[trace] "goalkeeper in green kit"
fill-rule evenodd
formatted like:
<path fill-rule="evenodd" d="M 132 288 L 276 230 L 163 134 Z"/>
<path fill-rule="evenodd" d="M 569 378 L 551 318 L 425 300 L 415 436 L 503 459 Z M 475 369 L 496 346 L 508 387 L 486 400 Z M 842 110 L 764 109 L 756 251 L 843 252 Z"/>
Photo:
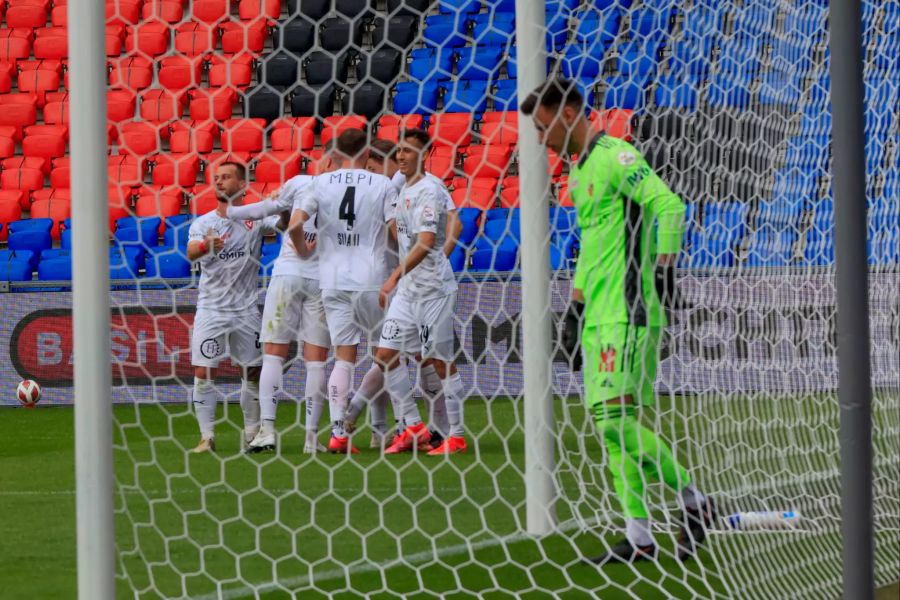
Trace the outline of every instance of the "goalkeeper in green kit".
<path fill-rule="evenodd" d="M 691 478 L 666 445 L 653 431 L 642 426 L 638 419 L 639 407 L 653 405 L 660 334 L 667 323 L 665 307 L 674 301 L 674 265 L 681 246 L 684 206 L 631 144 L 594 130 L 585 115 L 584 99 L 572 81 L 551 79 L 531 93 L 520 106 L 523 113 L 532 117 L 541 143 L 563 156 L 576 154 L 579 158 L 569 173 L 569 188 L 581 234 L 581 246 L 573 286 L 574 308 L 583 302 L 582 350 L 585 398 L 607 450 L 614 486 L 626 519 L 626 538 L 592 561 L 599 564 L 655 559 L 658 551 L 651 532 L 645 494 L 645 482 L 660 480 L 677 492 L 682 510 L 677 552 L 681 560 L 692 556 L 715 517 L 714 503 L 694 486 Z"/>

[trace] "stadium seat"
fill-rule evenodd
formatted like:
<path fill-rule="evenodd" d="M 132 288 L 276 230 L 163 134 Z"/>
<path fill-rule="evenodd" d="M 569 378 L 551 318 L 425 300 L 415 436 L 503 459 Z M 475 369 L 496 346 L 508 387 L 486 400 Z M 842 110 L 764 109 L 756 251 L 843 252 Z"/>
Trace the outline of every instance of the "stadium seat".
<path fill-rule="evenodd" d="M 106 91 L 107 101 L 107 117 L 109 121 L 114 122 L 128 121 L 134 118 L 137 100 L 136 94 L 130 90 L 120 89 L 111 89 Z M 46 106 L 44 112 L 46 123 L 46 117 L 48 110 Z"/>
<path fill-rule="evenodd" d="M 654 104 L 659 107 L 683 109 L 690 111 L 696 110 L 698 102 L 698 93 L 697 91 L 698 83 L 694 82 L 683 82 L 669 78 L 663 78 L 658 83 L 654 92 Z"/>
<path fill-rule="evenodd" d="M 453 47 L 463 47 L 466 42 L 465 34 L 468 30 L 471 22 L 464 14 L 440 14 L 425 17 L 424 41 L 426 45 L 446 48 Z"/>
<path fill-rule="evenodd" d="M 49 59 L 58 60 L 68 58 L 68 53 L 67 32 L 65 27 L 51 27 L 36 30 L 37 35 L 34 41 L 32 50 L 35 58 L 40 59 Z"/>
<path fill-rule="evenodd" d="M 397 84 L 393 102 L 393 111 L 398 114 L 407 114 L 411 113 L 430 114 L 437 110 L 439 88 L 436 82 L 419 83 L 415 82 L 402 82 Z"/>
<path fill-rule="evenodd" d="M 256 166 L 254 171 L 255 181 L 263 183 L 281 184 L 291 178 L 301 173 L 301 151 L 295 151 L 273 151 L 262 153 L 257 156 Z"/>
<path fill-rule="evenodd" d="M 11 261 L 19 261 L 24 263 L 27 265 L 28 277 L 27 279 L 31 279 L 31 272 L 36 269 L 39 261 L 41 252 L 37 252 L 30 250 L 25 250 L 21 249 L 17 250 L 5 249 L 0 251 L 0 261 L 4 262 Z"/>
<path fill-rule="evenodd" d="M 229 87 L 210 89 L 195 89 L 188 92 L 189 104 L 189 115 L 191 119 L 198 121 L 224 121 L 231 118 L 238 99 L 237 92 Z"/>
<path fill-rule="evenodd" d="M 212 152 L 214 145 L 214 134 L 210 128 L 197 128 L 187 127 L 173 130 L 170 136 L 169 145 L 171 152 L 181 154 L 194 152 L 204 154 Z"/>
<path fill-rule="evenodd" d="M 428 131 L 435 146 L 453 146 L 457 148 L 468 146 L 472 138 L 473 115 L 469 113 L 445 113 L 433 115 Z"/>
<path fill-rule="evenodd" d="M 283 24 L 280 29 L 280 42 L 279 47 L 298 56 L 302 56 L 314 47 L 315 39 L 315 27 L 313 23 L 303 16 L 298 16 Z"/>
<path fill-rule="evenodd" d="M 125 49 L 128 54 L 138 53 L 152 57 L 164 54 L 168 49 L 172 31 L 166 23 L 155 21 L 149 21 L 136 25 L 130 29 L 125 41 Z"/>
<path fill-rule="evenodd" d="M 6 27 L 13 29 L 34 29 L 46 26 L 48 15 L 46 10 L 33 5 L 15 5 L 9 7 L 6 11 Z"/>
<path fill-rule="evenodd" d="M 505 272 L 515 270 L 518 252 L 518 247 L 514 245 L 502 245 L 495 248 L 485 249 L 478 249 L 472 253 L 471 264 L 471 270 L 478 271 L 490 271 Z"/>
<path fill-rule="evenodd" d="M 578 24 L 573 36 L 572 43 L 581 47 L 586 48 L 598 43 L 605 47 L 612 43 L 618 37 L 621 20 L 621 14 L 616 8 L 598 13 L 592 12 L 586 17 L 576 17 Z"/>
<path fill-rule="evenodd" d="M 111 184 L 137 185 L 143 182 L 146 169 L 145 159 L 141 155 L 140 157 L 127 154 L 111 156 L 107 157 L 108 177 Z"/>
<path fill-rule="evenodd" d="M 108 64 L 109 74 L 109 84 L 113 87 L 122 87 L 132 90 L 140 90 L 149 87 L 153 81 L 153 75 L 152 62 L 142 57 L 136 56 L 134 57 L 115 58 L 110 60 Z"/>
<path fill-rule="evenodd" d="M 140 115 L 142 119 L 156 123 L 163 124 L 181 117 L 184 111 L 187 95 L 180 92 L 173 93 L 164 90 L 150 89 L 140 93 Z"/>
<path fill-rule="evenodd" d="M 514 114 L 518 110 L 517 87 L 517 80 L 509 79 L 497 81 L 492 95 L 493 105 L 493 110 L 501 112 L 510 111 Z"/>
<path fill-rule="evenodd" d="M 707 92 L 707 101 L 710 107 L 722 107 L 743 109 L 749 106 L 751 98 L 750 91 L 751 81 L 737 77 L 725 76 L 714 76 L 710 82 Z"/>
<path fill-rule="evenodd" d="M 355 86 L 341 97 L 341 109 L 344 114 L 355 114 L 374 120 L 386 110 L 386 90 L 384 84 L 373 82 L 364 82 Z"/>
<path fill-rule="evenodd" d="M 386 43 L 398 48 L 408 48 L 412 46 L 418 32 L 419 18 L 409 15 L 393 15 L 388 20 L 381 17 L 375 18 L 371 25 L 372 33 L 372 42 L 374 47 L 380 47 Z"/>
<path fill-rule="evenodd" d="M 145 267 L 145 277 L 150 278 L 154 278 L 159 277 L 164 279 L 187 278 L 191 277 L 191 264 L 187 259 L 184 251 L 167 247 L 161 247 L 159 248 L 151 248 L 146 258 Z"/>
<path fill-rule="evenodd" d="M 39 201 L 57 201 L 71 203 L 71 190 L 67 188 L 43 188 L 32 193 L 33 204 Z"/>
<path fill-rule="evenodd" d="M 71 204 L 69 200 L 41 200 L 37 200 L 32 203 L 30 211 L 32 219 L 47 219 L 51 220 L 52 224 L 50 232 L 53 239 L 60 240 L 60 226 L 64 220 L 70 218 L 71 214 Z"/>
<path fill-rule="evenodd" d="M 263 52 L 268 33 L 266 23 L 261 20 L 251 22 L 239 21 L 227 21 L 221 24 L 221 42 L 222 52 L 232 55 L 246 53 L 259 54 Z"/>
<path fill-rule="evenodd" d="M 319 30 L 319 39 L 321 47 L 328 52 L 342 52 L 354 48 L 360 48 L 362 44 L 362 30 L 359 21 L 344 17 L 335 16 L 322 20 Z"/>
<path fill-rule="evenodd" d="M 39 255 L 41 251 L 51 248 L 53 241 L 51 235 L 51 230 L 53 226 L 53 220 L 46 218 L 33 218 L 9 223 L 7 243 L 10 250 L 27 250 L 32 251 Z"/>
<path fill-rule="evenodd" d="M 16 143 L 15 139 L 11 136 L 0 136 L 0 159 L 14 156 L 16 153 Z"/>
<path fill-rule="evenodd" d="M 176 92 L 199 86 L 201 82 L 202 72 L 204 65 L 202 58 L 194 58 L 186 56 L 170 56 L 162 59 L 159 63 L 158 80 L 161 87 L 168 90 Z"/>
<path fill-rule="evenodd" d="M 488 81 L 456 80 L 452 83 L 444 84 L 449 87 L 444 95 L 444 106 L 442 110 L 453 113 L 460 113 L 467 112 L 475 114 L 483 113 L 487 108 L 487 97 Z"/>
<path fill-rule="evenodd" d="M 21 214 L 23 209 L 22 204 L 24 200 L 25 193 L 20 190 L 0 190 L 0 240 L 6 241 L 8 233 L 8 226 L 10 222 L 21 220 Z"/>
<path fill-rule="evenodd" d="M 70 281 L 72 278 L 72 264 L 71 257 L 59 257 L 40 261 L 38 265 L 38 279 L 42 281 Z"/>
<path fill-rule="evenodd" d="M 135 204 L 135 215 L 138 217 L 166 217 L 179 214 L 182 201 L 181 197 L 172 193 L 161 192 L 159 193 L 149 193 L 140 195 Z M 158 225 L 160 234 L 163 230 L 165 223 L 160 219 Z M 176 157 L 172 157 L 173 161 Z"/>
<path fill-rule="evenodd" d="M 19 60 L 28 58 L 31 54 L 31 40 L 26 37 L 9 36 L 4 38 L 0 38 L 0 61 L 4 61 L 14 63 Z"/>
<path fill-rule="evenodd" d="M 123 22 L 132 24 L 140 22 L 142 0 L 108 0 L 106 3 L 106 16 L 108 20 L 114 18 Z"/>
<path fill-rule="evenodd" d="M 42 174 L 47 175 L 50 171 L 52 166 L 50 159 L 44 157 L 30 156 L 24 156 L 18 155 L 13 157 L 7 158 L 0 161 L 0 169 L 38 169 Z"/>
<path fill-rule="evenodd" d="M 440 80 L 446 80 L 451 78 L 456 55 L 451 48 L 416 48 L 410 51 L 409 74 L 412 79 L 421 81 Z"/>
<path fill-rule="evenodd" d="M 200 157 L 195 153 L 178 154 L 174 153 L 156 155 L 152 160 L 153 166 L 151 174 L 153 184 L 161 186 L 177 185 L 183 187 L 191 187 L 195 185 L 200 168 Z"/>
<path fill-rule="evenodd" d="M 426 160 L 425 165 L 426 171 L 441 179 L 447 180 L 452 179 L 455 175 L 455 164 L 456 160 L 455 153 L 455 148 L 451 146 L 435 146 Z"/>
<path fill-rule="evenodd" d="M 60 86 L 60 78 L 58 70 L 43 68 L 27 68 L 28 61 L 19 61 L 18 88 L 19 92 L 32 93 L 36 95 L 37 101 L 36 107 L 41 109 L 44 105 L 45 93 L 57 91 Z"/>
<path fill-rule="evenodd" d="M 223 124 L 223 130 L 221 134 L 221 144 L 223 152 L 238 152 L 255 153 L 263 150 L 263 133 L 267 123 L 262 119 L 228 119 Z"/>
<path fill-rule="evenodd" d="M 269 144 L 272 151 L 285 151 L 308 150 L 313 149 L 315 142 L 315 135 L 316 119 L 306 117 L 298 117 L 290 119 L 280 119 L 272 123 L 272 128 L 269 135 Z"/>
<path fill-rule="evenodd" d="M 466 269 L 467 253 L 462 247 L 458 246 L 453 249 L 448 259 L 454 272 L 461 272 Z"/>
<path fill-rule="evenodd" d="M 29 104 L 21 104 L 11 103 L 3 101 L 15 95 L 8 95 L 0 97 L 4 100 L 0 100 L 0 127 L 5 126 L 11 126 L 15 127 L 13 138 L 21 141 L 24 127 L 37 123 L 37 110 L 36 106 Z M 44 107 L 44 119 L 45 123 L 54 123 L 54 107 L 50 105 L 56 103 L 50 103 Z M 67 116 L 68 111 L 64 110 Z"/>
<path fill-rule="evenodd" d="M 320 134 L 320 143 L 323 145 L 327 144 L 329 140 L 340 135 L 344 131 L 348 129 L 356 129 L 367 130 L 368 122 L 366 118 L 353 115 L 348 116 L 334 116 L 325 118 L 323 122 Z"/>
<path fill-rule="evenodd" d="M 0 174 L 0 187 L 4 190 L 21 190 L 27 194 L 35 190 L 43 188 L 44 174 L 41 170 L 33 168 L 10 168 L 3 170 Z"/>
<path fill-rule="evenodd" d="M 645 91 L 643 85 L 632 81 L 623 80 L 620 76 L 608 80 L 604 103 L 605 109 L 617 108 L 635 110 L 643 108 L 645 101 Z M 592 104 L 588 102 L 588 107 Z"/>
<path fill-rule="evenodd" d="M 119 144 L 121 149 L 137 156 L 141 156 L 154 154 L 158 152 L 160 147 L 160 128 L 158 124 L 142 121 L 123 122 L 120 126 Z"/>
<path fill-rule="evenodd" d="M 332 83 L 323 86 L 311 87 L 299 85 L 291 90 L 291 115 L 295 117 L 314 116 L 320 118 L 325 118 L 333 114 L 336 95 L 336 88 Z"/>
<path fill-rule="evenodd" d="M 248 90 L 244 96 L 245 115 L 249 118 L 260 118 L 267 122 L 272 121 L 280 117 L 283 113 L 283 109 L 284 99 L 281 93 L 276 92 L 265 86 L 261 86 Z"/>
<path fill-rule="evenodd" d="M 193 218 L 191 215 L 180 214 L 173 217 L 169 217 L 165 219 L 166 228 L 163 237 L 163 246 L 173 248 L 186 248 L 189 241 L 189 231 Z"/>
<path fill-rule="evenodd" d="M 493 146 L 515 146 L 518 141 L 518 126 L 517 113 L 492 113 L 495 115 L 499 114 L 501 115 L 506 114 L 512 117 L 508 119 L 490 120 L 494 117 L 488 118 L 486 112 L 483 118 L 483 124 L 479 132 L 479 136 L 482 144 Z"/>
<path fill-rule="evenodd" d="M 476 210 L 480 212 L 494 207 L 496 200 L 496 196 L 491 190 L 481 187 L 457 187 L 450 193 L 455 205 L 461 210 Z"/>
<path fill-rule="evenodd" d="M 504 48 L 499 46 L 488 46 L 490 47 L 461 48 L 456 51 L 457 57 L 456 68 L 459 79 L 476 80 L 492 80 L 497 78 L 504 53 Z"/>
<path fill-rule="evenodd" d="M 483 177 L 502 178 L 508 170 L 512 153 L 512 148 L 505 145 L 492 146 L 476 145 L 470 145 L 466 150 L 466 155 L 463 161 L 463 169 L 466 174 L 472 177 Z"/>
<path fill-rule="evenodd" d="M 514 42 L 515 34 L 515 18 L 513 12 L 498 12 L 494 11 L 475 15 L 473 20 L 472 35 L 473 42 L 480 46 L 508 46 Z"/>
<path fill-rule="evenodd" d="M 141 14 L 142 20 L 160 20 L 172 24 L 178 23 L 182 20 L 184 12 L 182 3 L 178 0 L 148 0 L 143 3 Z"/>
<path fill-rule="evenodd" d="M 308 55 L 304 62 L 303 67 L 307 84 L 317 86 L 336 83 L 337 82 L 343 83 L 347 81 L 347 70 L 348 54 L 338 56 L 322 51 L 315 51 Z"/>
<path fill-rule="evenodd" d="M 630 142 L 634 140 L 632 124 L 633 111 L 622 109 L 608 109 L 599 113 L 598 122 L 599 127 L 613 137 L 626 140 Z"/>
<path fill-rule="evenodd" d="M 420 16 L 428 13 L 437 0 L 387 0 L 387 12 L 392 15 L 405 15 Z"/>
<path fill-rule="evenodd" d="M 239 0 L 239 18 L 245 21 L 250 21 L 258 19 L 266 19 L 277 20 L 281 12 L 281 0 Z"/>
<path fill-rule="evenodd" d="M 33 156 L 48 159 L 64 156 L 66 153 L 66 140 L 64 135 L 43 133 L 45 134 L 27 135 L 23 138 L 22 147 L 23 154 L 26 156 Z"/>
<path fill-rule="evenodd" d="M 401 52 L 395 48 L 384 47 L 375 49 L 370 53 L 363 54 L 355 67 L 358 81 L 371 80 L 385 84 L 392 84 L 399 74 L 401 69 Z"/>
<path fill-rule="evenodd" d="M 236 56 L 228 56 L 214 55 L 210 57 L 208 75 L 210 88 L 229 86 L 239 89 L 245 88 L 251 84 L 253 74 L 252 65 L 253 58 L 248 54 L 243 54 Z"/>
<path fill-rule="evenodd" d="M 649 7 L 633 11 L 630 16 L 630 29 L 634 37 L 641 39 L 653 38 L 668 35 L 671 28 L 674 12 L 668 7 Z"/>
<path fill-rule="evenodd" d="M 193 215 L 200 215 L 205 214 L 217 208 L 218 202 L 215 190 L 211 185 L 205 185 L 201 184 L 194 187 L 188 202 L 189 212 Z"/>
<path fill-rule="evenodd" d="M 294 56 L 287 52 L 273 52 L 261 58 L 258 68 L 258 80 L 271 86 L 286 88 L 296 83 L 298 78 L 298 69 L 299 65 L 298 61 Z"/>
<path fill-rule="evenodd" d="M 476 13 L 480 10 L 481 0 L 439 0 L 439 9 L 441 13 Z"/>
<path fill-rule="evenodd" d="M 24 281 L 31 281 L 33 278 L 33 269 L 27 260 L 16 259 L 16 254 L 26 254 L 23 252 L 18 253 L 12 252 L 9 259 L 0 260 L 0 281 L 7 281 L 11 282 Z"/>
<path fill-rule="evenodd" d="M 192 13 L 192 17 L 197 20 L 206 23 L 213 24 L 218 22 L 227 17 L 229 10 L 229 0 L 193 0 L 191 4 Z"/>
<path fill-rule="evenodd" d="M 190 57 L 203 56 L 213 51 L 218 44 L 220 32 L 219 27 L 195 22 L 184 22 L 175 29 L 175 37 L 174 48 L 177 53 Z"/>

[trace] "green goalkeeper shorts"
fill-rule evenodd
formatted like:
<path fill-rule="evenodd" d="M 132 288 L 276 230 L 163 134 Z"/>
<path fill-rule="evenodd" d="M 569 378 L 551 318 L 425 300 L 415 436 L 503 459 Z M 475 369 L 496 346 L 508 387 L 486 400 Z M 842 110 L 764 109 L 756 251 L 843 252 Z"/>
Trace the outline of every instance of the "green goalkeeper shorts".
<path fill-rule="evenodd" d="M 641 327 L 628 324 L 605 324 L 594 326 L 586 326 L 582 332 L 583 372 L 586 404 L 593 409 L 611 399 L 631 395 L 635 405 L 652 405 L 655 401 L 654 384 L 656 379 L 660 328 Z"/>

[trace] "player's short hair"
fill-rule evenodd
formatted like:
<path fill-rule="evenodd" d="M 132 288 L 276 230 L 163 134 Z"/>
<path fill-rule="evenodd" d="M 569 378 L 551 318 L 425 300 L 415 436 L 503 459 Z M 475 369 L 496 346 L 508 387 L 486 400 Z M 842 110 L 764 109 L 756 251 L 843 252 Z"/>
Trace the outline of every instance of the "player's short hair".
<path fill-rule="evenodd" d="M 419 142 L 423 149 L 429 149 L 432 140 L 426 130 L 419 128 L 412 128 L 410 129 L 406 129 L 402 131 L 399 137 L 399 142 L 408 139 L 413 139 Z"/>
<path fill-rule="evenodd" d="M 384 160 L 394 159 L 397 147 L 396 144 L 388 140 L 382 139 L 376 139 L 370 144 L 372 152 L 371 151 L 369 157 L 383 164 Z"/>
<path fill-rule="evenodd" d="M 336 144 L 337 151 L 347 157 L 352 158 L 357 158 L 366 148 L 368 144 L 368 137 L 366 132 L 360 129 L 346 129 L 338 136 Z"/>
<path fill-rule="evenodd" d="M 539 86 L 528 95 L 520 105 L 520 109 L 522 113 L 529 116 L 533 114 L 538 105 L 551 110 L 555 110 L 562 106 L 570 106 L 580 111 L 584 106 L 584 98 L 577 86 L 573 81 L 564 78 L 554 77 Z"/>
<path fill-rule="evenodd" d="M 237 176 L 239 180 L 245 181 L 246 179 L 247 170 L 245 165 L 241 163 L 234 161 L 224 161 L 218 165 L 217 169 L 227 166 L 232 166 L 235 168 Z"/>

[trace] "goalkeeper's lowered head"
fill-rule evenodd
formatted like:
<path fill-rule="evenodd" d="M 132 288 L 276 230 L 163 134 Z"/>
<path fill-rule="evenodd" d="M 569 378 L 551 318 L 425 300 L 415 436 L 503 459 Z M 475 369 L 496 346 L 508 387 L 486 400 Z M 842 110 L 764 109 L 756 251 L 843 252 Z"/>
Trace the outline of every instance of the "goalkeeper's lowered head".
<path fill-rule="evenodd" d="M 548 80 L 530 93 L 520 105 L 521 113 L 532 117 L 538 133 L 539 142 L 561 155 L 581 154 L 595 133 L 585 113 L 585 100 L 577 85 L 569 80 L 555 77 Z"/>

